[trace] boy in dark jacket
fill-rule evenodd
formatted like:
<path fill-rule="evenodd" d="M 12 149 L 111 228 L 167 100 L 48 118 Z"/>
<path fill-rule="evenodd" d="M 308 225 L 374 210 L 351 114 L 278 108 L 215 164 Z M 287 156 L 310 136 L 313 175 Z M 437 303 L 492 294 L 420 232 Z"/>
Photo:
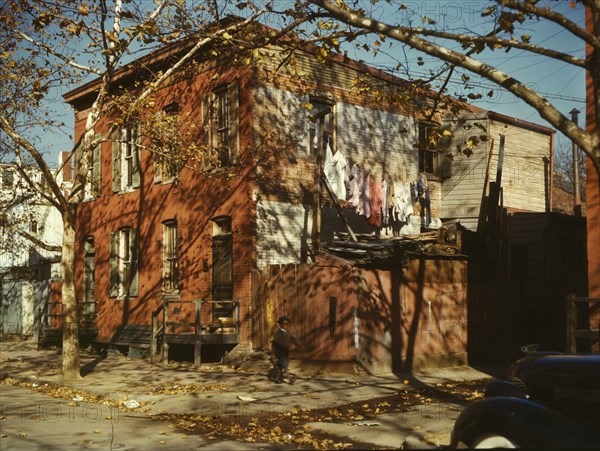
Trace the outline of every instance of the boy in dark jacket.
<path fill-rule="evenodd" d="M 285 376 L 292 383 L 288 373 L 289 357 L 289 352 L 293 344 L 303 349 L 303 344 L 293 335 L 288 330 L 290 319 L 288 316 L 284 315 L 279 318 L 277 322 L 279 326 L 278 330 L 275 332 L 272 343 L 272 351 L 277 372 L 275 380 L 276 383 L 282 383 Z"/>

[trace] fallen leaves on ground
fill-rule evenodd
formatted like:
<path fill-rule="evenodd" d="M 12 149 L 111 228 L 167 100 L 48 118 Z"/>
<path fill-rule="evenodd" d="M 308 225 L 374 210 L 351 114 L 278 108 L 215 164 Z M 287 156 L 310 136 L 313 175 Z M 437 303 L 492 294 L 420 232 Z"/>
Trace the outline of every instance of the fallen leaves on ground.
<path fill-rule="evenodd" d="M 231 386 L 224 384 L 205 384 L 197 382 L 190 384 L 175 384 L 171 386 L 160 387 L 154 388 L 150 390 L 149 394 L 181 394 L 193 392 L 218 391 L 227 391 L 231 390 Z"/>
<path fill-rule="evenodd" d="M 5 384 L 27 389 L 50 396 L 54 398 L 69 400 L 68 406 L 72 407 L 76 407 L 82 402 L 96 404 L 100 404 L 115 408 L 126 408 L 126 404 L 128 400 L 127 396 L 119 400 L 92 393 L 86 391 L 52 383 L 46 383 L 40 384 L 33 382 L 24 381 L 14 378 L 8 377 L 0 380 L 0 384 Z M 139 402 L 139 407 L 132 409 L 126 409 L 140 412 L 146 412 L 151 410 L 147 407 L 155 403 L 152 401 L 147 402 Z"/>
<path fill-rule="evenodd" d="M 290 406 L 285 412 L 263 412 L 252 418 L 245 414 L 215 415 L 210 416 L 161 414 L 152 417 L 156 420 L 169 421 L 172 428 L 202 434 L 212 440 L 241 440 L 251 443 L 257 442 L 296 446 L 302 449 L 367 449 L 369 444 L 348 443 L 323 432 L 312 430 L 305 424 L 311 422 L 337 422 L 372 421 L 379 415 L 394 412 L 407 412 L 410 408 L 444 402 L 459 403 L 467 403 L 481 396 L 484 387 L 491 379 L 476 381 L 463 381 L 439 386 L 405 390 L 382 398 L 352 403 L 341 406 L 323 409 L 313 409 L 297 406 Z"/>
<path fill-rule="evenodd" d="M 330 422 L 345 423 L 359 421 L 372 421 L 380 415 L 395 412 L 408 412 L 411 408 L 442 403 L 467 404 L 483 397 L 483 389 L 491 379 L 482 379 L 475 381 L 464 381 L 426 386 L 418 388 L 411 387 L 381 398 L 351 403 L 336 407 L 321 409 L 311 409 L 299 406 L 290 406 L 284 412 L 266 411 L 253 411 L 252 416 L 246 411 L 212 415 L 174 414 L 159 412 L 153 412 L 151 418 L 156 421 L 166 421 L 169 429 L 202 435 L 210 440 L 232 440 L 293 446 L 303 449 L 367 449 L 368 445 L 356 443 L 348 443 L 323 432 L 312 430 L 305 424 L 311 422 Z M 55 397 L 66 399 L 73 403 L 83 402 L 107 405 L 118 408 L 124 408 L 124 403 L 128 401 L 127 396 L 118 400 L 55 384 L 38 384 L 5 377 L 0 383 L 15 385 Z M 202 384 L 199 382 L 190 384 L 173 384 L 168 386 L 152 389 L 152 394 L 180 394 L 198 391 L 224 391 L 231 390 L 230 386 L 223 384 Z M 140 407 L 132 410 L 142 412 L 151 410 L 142 401 Z M 425 417 L 431 416 L 436 412 L 426 412 Z M 166 436 L 167 432 L 161 431 L 160 436 Z M 162 439 L 159 444 L 167 444 Z M 307 393 L 306 398 L 314 397 Z"/>

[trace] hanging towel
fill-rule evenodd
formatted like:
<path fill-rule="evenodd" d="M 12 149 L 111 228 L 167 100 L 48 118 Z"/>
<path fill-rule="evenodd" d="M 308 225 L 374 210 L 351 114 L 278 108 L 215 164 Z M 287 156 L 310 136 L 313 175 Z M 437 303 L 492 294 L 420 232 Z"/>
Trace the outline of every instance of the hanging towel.
<path fill-rule="evenodd" d="M 371 176 L 370 173 L 366 178 L 363 174 L 363 184 L 362 199 L 363 213 L 366 218 L 369 218 L 371 214 L 371 195 L 370 190 L 371 180 Z"/>
<path fill-rule="evenodd" d="M 335 188 L 338 183 L 338 172 L 336 167 L 337 163 L 333 156 L 331 148 L 327 143 L 326 150 L 325 159 L 323 165 L 323 170 L 326 178 L 335 194 Z"/>
<path fill-rule="evenodd" d="M 343 153 L 339 149 L 333 156 L 334 167 L 335 171 L 335 180 L 331 184 L 333 191 L 338 199 L 345 201 L 347 196 L 345 183 L 347 167 L 347 159 Z"/>
<path fill-rule="evenodd" d="M 382 180 L 382 225 L 389 225 L 389 205 L 390 207 L 389 198 L 389 186 L 386 180 Z"/>
<path fill-rule="evenodd" d="M 382 183 L 375 178 L 370 175 L 369 178 L 370 202 L 370 215 L 368 218 L 368 223 L 376 227 L 381 227 L 382 223 Z"/>
<path fill-rule="evenodd" d="M 356 209 L 356 213 L 359 215 L 365 215 L 364 203 L 365 187 L 366 184 L 365 181 L 364 171 L 359 167 L 355 164 L 353 167 L 353 171 L 355 174 L 353 181 L 354 183 L 352 196 L 351 203 Z"/>
<path fill-rule="evenodd" d="M 404 208 L 404 215 L 406 220 L 402 222 L 407 222 L 410 215 L 414 214 L 413 204 L 412 201 L 411 188 L 410 184 L 402 184 L 402 201 Z"/>

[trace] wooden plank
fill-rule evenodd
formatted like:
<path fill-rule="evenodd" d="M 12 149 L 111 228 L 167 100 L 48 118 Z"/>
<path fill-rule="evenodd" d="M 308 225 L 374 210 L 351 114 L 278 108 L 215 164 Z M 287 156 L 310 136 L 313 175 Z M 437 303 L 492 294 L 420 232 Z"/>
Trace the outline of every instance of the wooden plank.
<path fill-rule="evenodd" d="M 483 186 L 483 192 L 481 198 L 479 217 L 477 228 L 477 232 L 482 232 L 484 228 L 485 220 L 487 216 L 488 200 L 487 190 L 488 186 L 490 168 L 493 152 L 494 141 L 492 137 L 487 162 L 485 176 Z"/>
<path fill-rule="evenodd" d="M 595 329 L 591 330 L 577 330 L 573 333 L 575 338 L 590 339 L 599 339 L 600 335 L 599 329 Z"/>
<path fill-rule="evenodd" d="M 195 300 L 195 317 L 194 340 L 194 366 L 198 369 L 201 365 L 201 338 L 200 333 L 202 329 L 201 326 L 201 318 L 202 300 Z"/>
<path fill-rule="evenodd" d="M 200 339 L 202 346 L 206 345 L 229 344 L 239 344 L 239 334 L 231 333 L 216 333 L 214 334 L 200 334 Z M 176 344 L 195 345 L 196 341 L 196 337 L 194 333 L 167 334 L 164 339 L 170 344 Z"/>
<path fill-rule="evenodd" d="M 600 303 L 600 298 L 598 297 L 575 297 L 571 300 L 574 302 L 591 303 Z"/>
<path fill-rule="evenodd" d="M 163 366 L 168 366 L 169 346 L 166 338 L 168 330 L 167 328 L 168 320 L 168 302 L 165 298 L 163 301 L 163 332 L 162 355 L 162 362 Z"/>
<path fill-rule="evenodd" d="M 152 332 L 151 341 L 150 361 L 153 365 L 156 359 L 156 355 L 158 351 L 157 347 L 158 333 L 158 320 L 157 316 L 153 311 L 152 317 L 152 321 L 151 328 Z"/>
<path fill-rule="evenodd" d="M 587 303 L 600 304 L 600 298 L 594 297 L 577 297 L 573 294 L 569 294 L 566 299 L 566 314 L 567 318 L 566 325 L 566 352 L 571 353 L 577 352 L 576 343 L 577 338 L 583 339 L 600 340 L 600 333 L 599 329 L 586 330 L 582 329 L 577 329 L 577 312 L 576 303 Z"/>
<path fill-rule="evenodd" d="M 357 239 L 343 211 L 340 206 L 338 201 L 324 173 L 322 171 L 321 178 L 323 183 L 329 196 L 333 203 L 336 210 L 346 229 L 352 240 L 356 243 Z"/>
<path fill-rule="evenodd" d="M 566 353 L 576 353 L 576 345 L 575 332 L 577 324 L 577 320 L 576 319 L 577 313 L 574 301 L 575 296 L 571 294 L 567 296 L 566 309 Z"/>

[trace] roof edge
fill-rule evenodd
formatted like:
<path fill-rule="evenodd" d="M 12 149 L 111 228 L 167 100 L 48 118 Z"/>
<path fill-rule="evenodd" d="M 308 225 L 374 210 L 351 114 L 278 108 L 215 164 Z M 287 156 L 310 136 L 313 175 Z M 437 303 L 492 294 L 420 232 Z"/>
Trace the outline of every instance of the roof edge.
<path fill-rule="evenodd" d="M 490 110 L 488 110 L 487 113 L 488 118 L 530 130 L 550 135 L 556 134 L 556 130 L 542 125 L 527 121 L 503 114 Z"/>

